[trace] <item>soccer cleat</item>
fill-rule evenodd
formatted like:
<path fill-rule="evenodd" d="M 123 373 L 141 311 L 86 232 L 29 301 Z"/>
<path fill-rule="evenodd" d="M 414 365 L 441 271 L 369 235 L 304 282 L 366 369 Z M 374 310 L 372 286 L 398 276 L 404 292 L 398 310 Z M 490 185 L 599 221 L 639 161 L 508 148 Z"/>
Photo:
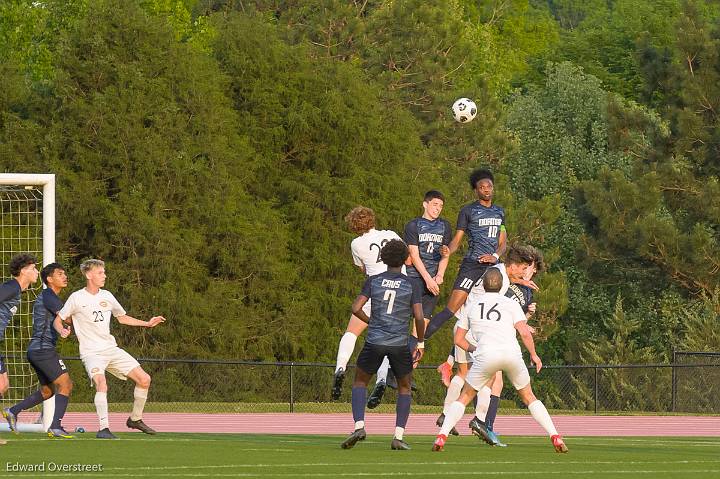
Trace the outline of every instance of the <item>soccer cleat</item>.
<path fill-rule="evenodd" d="M 488 444 L 492 446 L 497 445 L 498 441 L 497 438 L 492 431 L 487 428 L 486 424 L 477 417 L 473 417 L 469 424 L 472 433 Z"/>
<path fill-rule="evenodd" d="M 411 448 L 406 442 L 400 439 L 394 438 L 393 439 L 391 443 L 391 449 L 394 450 L 410 450 Z"/>
<path fill-rule="evenodd" d="M 447 436 L 440 434 L 438 434 L 434 442 L 432 447 L 432 451 L 442 451 L 444 450 L 444 446 L 447 439 Z"/>
<path fill-rule="evenodd" d="M 386 388 L 386 382 L 382 380 L 375 384 L 375 386 L 367 401 L 367 408 L 372 409 L 376 408 L 381 402 Z"/>
<path fill-rule="evenodd" d="M 443 423 L 444 425 L 445 416 L 443 412 L 436 420 L 436 424 L 438 427 L 442 427 Z M 459 436 L 459 433 L 455 427 L 454 427 L 449 431 L 450 435 L 457 436 Z"/>
<path fill-rule="evenodd" d="M 99 430 L 96 435 L 96 438 L 101 439 L 117 439 L 117 437 L 108 429 L 110 428 L 106 428 Z"/>
<path fill-rule="evenodd" d="M 449 387 L 451 381 L 452 373 L 452 366 L 448 362 L 444 362 L 438 366 L 437 369 L 441 376 L 441 379 L 445 387 Z"/>
<path fill-rule="evenodd" d="M 20 434 L 17 430 L 17 419 L 16 415 L 12 413 L 12 411 L 8 408 L 6 408 L 1 411 L 3 416 L 6 420 L 8 424 L 10 430 L 16 434 Z"/>
<path fill-rule="evenodd" d="M 75 437 L 63 429 L 62 427 L 57 427 L 59 428 L 50 428 L 47 432 L 48 436 L 52 438 L 54 438 L 73 439 L 71 438 Z"/>
<path fill-rule="evenodd" d="M 141 431 L 146 434 L 155 435 L 156 431 L 145 424 L 142 420 L 143 419 L 133 420 L 129 417 L 126 422 L 126 426 L 131 429 L 136 429 Z"/>
<path fill-rule="evenodd" d="M 559 435 L 560 434 L 551 436 L 551 441 L 554 447 L 556 452 L 561 453 L 566 453 L 569 451 L 562 438 L 563 437 Z"/>
<path fill-rule="evenodd" d="M 341 397 L 342 387 L 345 375 L 345 370 L 342 368 L 338 368 L 334 375 L 334 377 L 331 396 L 333 400 L 337 400 Z"/>
<path fill-rule="evenodd" d="M 359 441 L 363 441 L 366 437 L 366 433 L 364 428 L 360 428 L 355 430 L 351 435 L 342 442 L 341 447 L 343 449 L 349 449 L 353 447 Z"/>
<path fill-rule="evenodd" d="M 500 441 L 500 440 L 496 433 L 492 430 L 488 430 L 489 433 L 491 433 L 491 436 L 494 440 L 495 441 L 494 446 L 501 447 L 507 447 L 507 444 L 504 443 Z"/>

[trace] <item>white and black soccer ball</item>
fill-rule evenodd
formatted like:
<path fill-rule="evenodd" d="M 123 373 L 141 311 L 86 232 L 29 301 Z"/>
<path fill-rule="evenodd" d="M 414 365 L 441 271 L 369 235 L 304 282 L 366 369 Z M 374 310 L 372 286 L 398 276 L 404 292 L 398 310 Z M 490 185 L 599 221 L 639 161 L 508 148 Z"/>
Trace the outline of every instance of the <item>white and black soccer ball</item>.
<path fill-rule="evenodd" d="M 476 117 L 477 113 L 477 106 L 471 99 L 467 98 L 460 98 L 453 103 L 452 110 L 454 119 L 458 122 L 463 123 L 467 123 L 471 121 Z"/>

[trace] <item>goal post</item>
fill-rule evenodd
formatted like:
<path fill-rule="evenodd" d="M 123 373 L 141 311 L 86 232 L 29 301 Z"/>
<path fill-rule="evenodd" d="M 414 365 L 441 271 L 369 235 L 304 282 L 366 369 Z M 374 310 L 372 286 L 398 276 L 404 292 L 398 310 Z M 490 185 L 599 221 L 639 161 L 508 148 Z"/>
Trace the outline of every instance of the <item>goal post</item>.
<path fill-rule="evenodd" d="M 55 261 L 55 174 L 30 174 L 0 173 L 0 261 L 2 265 L 2 282 L 11 278 L 7 265 L 11 257 L 19 253 L 29 253 L 35 255 L 43 266 Z M 42 289 L 43 285 L 39 282 L 29 287 L 22 295 L 20 307 L 5 331 L 5 337 L 0 346 L 0 354 L 9 359 L 5 360 L 10 382 L 10 388 L 1 402 L 5 408 L 22 399 L 38 387 L 34 371 L 25 359 L 26 348 L 32 333 L 32 307 L 35 299 Z M 43 403 L 41 424 L 18 422 L 19 432 L 45 432 L 50 426 L 54 410 L 54 397 Z M 7 431 L 8 427 L 5 421 L 0 421 L 0 431 Z M 27 411 L 22 419 L 26 421 L 33 416 Z"/>

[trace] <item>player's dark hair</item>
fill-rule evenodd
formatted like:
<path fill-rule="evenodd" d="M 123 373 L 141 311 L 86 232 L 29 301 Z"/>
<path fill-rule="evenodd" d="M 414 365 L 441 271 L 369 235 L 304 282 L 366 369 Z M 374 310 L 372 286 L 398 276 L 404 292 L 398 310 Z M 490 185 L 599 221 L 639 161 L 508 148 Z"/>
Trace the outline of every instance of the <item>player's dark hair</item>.
<path fill-rule="evenodd" d="M 15 277 L 19 275 L 22 269 L 29 265 L 38 263 L 37 259 L 32 255 L 26 253 L 22 253 L 13 257 L 8 264 L 11 275 Z"/>
<path fill-rule="evenodd" d="M 350 230 L 356 234 L 363 234 L 375 227 L 375 214 L 372 209 L 362 206 L 358 206 L 354 208 L 346 215 L 345 220 Z"/>
<path fill-rule="evenodd" d="M 475 169 L 471 174 L 469 178 L 469 182 L 472 189 L 474 190 L 478 182 L 484 179 L 488 179 L 494 183 L 494 177 L 491 171 L 487 169 Z"/>
<path fill-rule="evenodd" d="M 65 271 L 65 269 L 60 263 L 54 262 L 44 266 L 40 272 L 41 279 L 43 284 L 47 285 L 47 278 L 53 274 L 57 270 L 61 270 Z"/>
<path fill-rule="evenodd" d="M 387 242 L 382 248 L 380 254 L 381 259 L 388 267 L 401 267 L 405 262 L 409 254 L 408 248 L 404 242 L 398 239 L 394 239 Z"/>
<path fill-rule="evenodd" d="M 536 259 L 536 249 L 530 246 L 524 245 L 512 245 L 507 252 L 505 263 L 508 264 L 532 264 Z"/>
<path fill-rule="evenodd" d="M 444 202 L 445 200 L 444 195 L 439 191 L 435 190 L 431 190 L 427 192 L 426 191 L 424 198 L 424 202 L 429 202 L 433 200 L 434 199 L 439 199 Z"/>
<path fill-rule="evenodd" d="M 501 272 L 496 268 L 489 268 L 483 276 L 483 285 L 486 292 L 498 292 L 501 290 L 503 282 L 503 276 Z"/>
<path fill-rule="evenodd" d="M 534 257 L 534 262 L 536 273 L 540 273 L 546 270 L 546 265 L 544 261 L 544 257 L 542 251 L 532 246 L 528 246 L 528 248 L 531 252 Z"/>

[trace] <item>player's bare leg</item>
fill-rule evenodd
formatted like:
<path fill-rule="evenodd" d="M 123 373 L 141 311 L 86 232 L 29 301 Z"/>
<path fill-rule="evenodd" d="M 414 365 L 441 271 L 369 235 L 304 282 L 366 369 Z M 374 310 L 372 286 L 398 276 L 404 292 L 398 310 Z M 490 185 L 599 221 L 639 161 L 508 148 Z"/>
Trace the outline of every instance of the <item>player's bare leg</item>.
<path fill-rule="evenodd" d="M 142 419 L 145 404 L 147 400 L 151 379 L 150 375 L 143 370 L 141 366 L 137 366 L 128 373 L 126 376 L 135 382 L 133 408 L 130 416 L 125 423 L 128 428 L 139 430 L 147 434 L 153 435 L 157 432 L 145 424 Z"/>
<path fill-rule="evenodd" d="M 518 394 L 527 407 L 532 416 L 541 427 L 546 430 L 556 451 L 560 453 L 567 453 L 568 449 L 562 438 L 558 433 L 550 416 L 546 408 L 542 402 L 535 397 L 530 384 L 518 390 Z"/>

